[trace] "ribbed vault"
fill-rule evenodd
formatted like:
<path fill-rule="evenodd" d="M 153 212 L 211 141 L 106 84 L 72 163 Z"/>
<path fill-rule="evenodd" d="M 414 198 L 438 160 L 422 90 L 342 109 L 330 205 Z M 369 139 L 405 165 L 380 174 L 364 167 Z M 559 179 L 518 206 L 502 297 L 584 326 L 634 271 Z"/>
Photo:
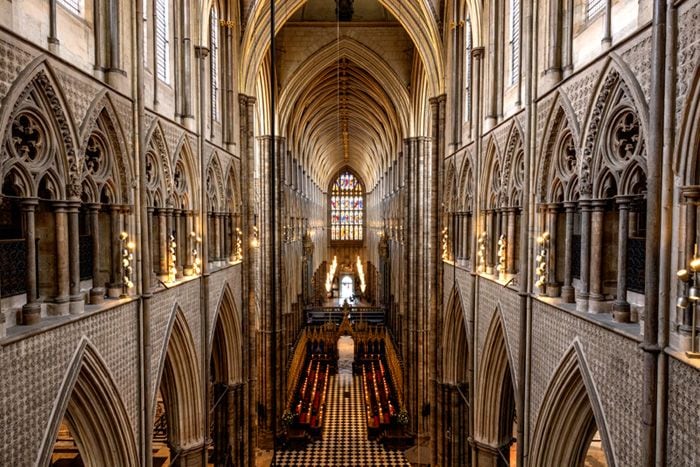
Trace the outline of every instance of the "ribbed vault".
<path fill-rule="evenodd" d="M 424 66 L 430 87 L 430 96 L 436 96 L 444 92 L 444 70 L 442 42 L 438 25 L 428 0 L 411 1 L 399 0 L 378 0 L 403 26 L 413 41 Z M 270 40 L 269 35 L 270 0 L 257 1 L 251 12 L 243 36 L 241 52 L 242 60 L 249 65 L 243 68 L 240 83 L 240 91 L 251 95 L 255 92 L 257 75 L 259 68 L 268 52 Z M 307 0 L 275 0 L 276 22 L 275 28 L 277 33 L 297 10 L 305 4 Z"/>
<path fill-rule="evenodd" d="M 313 167 L 321 186 L 328 185 L 333 174 L 346 165 L 353 167 L 371 188 L 377 177 L 399 153 L 402 136 L 408 132 L 410 114 L 408 93 L 390 67 L 371 50 L 350 39 L 344 38 L 325 47 L 299 67 L 280 97 L 280 128 L 287 137 L 288 147 L 306 167 Z"/>

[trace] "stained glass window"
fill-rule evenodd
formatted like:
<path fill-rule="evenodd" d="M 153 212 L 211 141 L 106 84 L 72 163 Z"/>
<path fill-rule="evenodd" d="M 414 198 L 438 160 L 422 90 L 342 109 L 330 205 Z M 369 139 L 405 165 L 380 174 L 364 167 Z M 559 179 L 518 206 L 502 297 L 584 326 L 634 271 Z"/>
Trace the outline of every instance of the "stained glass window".
<path fill-rule="evenodd" d="M 347 170 L 340 174 L 332 186 L 330 204 L 331 228 L 331 239 L 335 241 L 339 240 L 344 241 L 363 241 L 364 209 L 364 190 L 361 183 L 354 174 Z"/>

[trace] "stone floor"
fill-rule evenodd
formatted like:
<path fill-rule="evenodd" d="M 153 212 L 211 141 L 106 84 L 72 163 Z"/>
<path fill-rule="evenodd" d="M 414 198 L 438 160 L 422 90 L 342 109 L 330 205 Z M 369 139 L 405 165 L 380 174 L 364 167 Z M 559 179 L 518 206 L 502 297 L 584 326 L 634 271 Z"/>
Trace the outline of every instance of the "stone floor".
<path fill-rule="evenodd" d="M 330 378 L 326 418 L 324 423 L 322 439 L 311 444 L 305 450 L 278 452 L 273 466 L 341 466 L 345 467 L 356 466 L 367 466 L 380 467 L 382 466 L 409 466 L 402 452 L 386 451 L 380 443 L 368 441 L 360 377 L 342 372 Z"/>

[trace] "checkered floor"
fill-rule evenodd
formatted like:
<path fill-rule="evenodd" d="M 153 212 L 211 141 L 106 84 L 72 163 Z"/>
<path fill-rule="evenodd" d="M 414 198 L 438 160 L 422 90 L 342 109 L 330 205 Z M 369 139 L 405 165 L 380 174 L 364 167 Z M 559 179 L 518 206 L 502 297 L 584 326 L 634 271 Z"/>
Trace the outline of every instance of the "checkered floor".
<path fill-rule="evenodd" d="M 310 444 L 304 451 L 282 451 L 277 453 L 274 466 L 336 467 L 367 466 L 378 467 L 409 466 L 402 452 L 385 450 L 382 445 L 367 439 L 367 429 L 363 414 L 364 410 L 360 377 L 342 373 L 330 377 L 329 390 L 326 401 L 327 410 L 322 439 Z M 350 398 L 343 397 L 345 391 L 349 392 Z"/>

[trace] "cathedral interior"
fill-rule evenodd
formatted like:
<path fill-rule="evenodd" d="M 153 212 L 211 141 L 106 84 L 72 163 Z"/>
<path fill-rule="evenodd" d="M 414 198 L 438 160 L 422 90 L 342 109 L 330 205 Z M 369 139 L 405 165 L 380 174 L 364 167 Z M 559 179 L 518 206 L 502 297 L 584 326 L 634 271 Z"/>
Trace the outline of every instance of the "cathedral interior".
<path fill-rule="evenodd" d="M 700 465 L 700 32 L 700 0 L 0 0 L 0 466 L 316 466 L 635 467 Z"/>

